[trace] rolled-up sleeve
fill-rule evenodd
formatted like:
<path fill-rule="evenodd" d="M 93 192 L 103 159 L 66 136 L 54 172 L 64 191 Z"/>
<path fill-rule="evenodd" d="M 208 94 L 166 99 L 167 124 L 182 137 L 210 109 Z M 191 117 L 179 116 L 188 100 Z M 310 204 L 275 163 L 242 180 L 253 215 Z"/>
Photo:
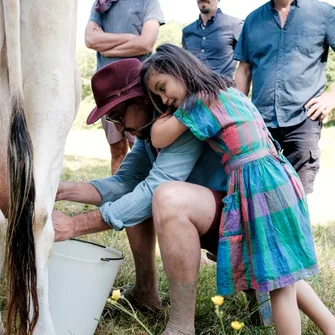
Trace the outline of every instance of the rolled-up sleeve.
<path fill-rule="evenodd" d="M 115 175 L 105 179 L 94 180 L 90 182 L 98 191 L 102 199 L 100 206 L 107 202 L 112 202 L 133 191 L 136 186 L 148 176 L 152 166 L 151 160 L 148 155 L 144 141 L 136 140 L 131 152 L 127 154 L 118 171 Z"/>
<path fill-rule="evenodd" d="M 106 223 L 110 224 L 115 230 L 120 230 L 137 224 L 152 216 L 152 197 L 155 189 L 161 184 L 165 182 L 174 180 L 185 181 L 188 177 L 197 161 L 204 149 L 204 144 L 195 138 L 191 132 L 187 131 L 181 136 L 171 145 L 161 150 L 148 176 L 135 187 L 133 191 L 123 196 L 119 199 L 113 202 L 109 202 L 105 203 L 100 207 L 100 211 Z"/>

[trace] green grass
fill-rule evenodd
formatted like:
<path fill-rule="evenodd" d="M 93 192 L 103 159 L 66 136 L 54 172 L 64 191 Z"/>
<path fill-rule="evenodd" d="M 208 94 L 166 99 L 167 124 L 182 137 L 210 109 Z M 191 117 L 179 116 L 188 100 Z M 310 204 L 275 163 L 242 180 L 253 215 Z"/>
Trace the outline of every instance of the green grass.
<path fill-rule="evenodd" d="M 72 126 L 73 129 L 80 130 L 88 129 L 89 130 L 95 130 L 101 128 L 102 128 L 101 123 L 102 122 L 97 122 L 91 125 L 87 125 L 86 122 L 87 118 L 90 113 L 95 107 L 95 102 L 91 101 L 88 99 L 82 101 L 79 108 L 78 113 L 76 117 Z"/>
<path fill-rule="evenodd" d="M 320 275 L 310 279 L 310 283 L 320 297 L 333 313 L 335 313 L 335 259 L 335 220 L 326 224 L 313 226 L 313 231 L 320 270 Z M 215 293 L 215 265 L 203 265 L 200 270 L 197 300 L 196 319 L 196 335 L 220 335 L 220 326 L 210 299 Z M 87 158 L 75 156 L 66 156 L 61 180 L 74 181 L 87 181 L 98 178 L 103 178 L 109 176 L 110 170 L 110 162 L 106 160 Z M 87 240 L 116 248 L 125 254 L 125 258 L 113 287 L 118 288 L 134 282 L 135 276 L 135 268 L 125 232 L 118 232 L 110 231 L 104 233 L 94 234 L 82 237 Z M 110 305 L 106 305 L 95 335 L 145 335 L 143 331 L 134 320 Z M 227 334 L 234 334 L 229 328 L 230 322 L 234 320 L 243 321 L 246 325 L 241 334 L 250 335 L 267 335 L 274 334 L 274 329 L 253 328 L 250 322 L 249 313 L 246 299 L 244 293 L 238 293 L 227 297 L 224 304 L 224 319 L 228 330 Z M 143 314 L 139 313 L 140 319 L 146 324 L 153 334 L 160 335 L 168 319 L 169 307 L 168 287 L 159 255 L 157 253 L 157 265 L 159 276 L 159 290 L 163 303 L 163 310 L 159 315 Z M 329 168 L 334 168 L 333 152 L 335 144 L 335 128 L 331 126 L 323 130 L 322 159 L 322 163 Z M 56 208 L 70 215 L 74 215 L 94 209 L 96 207 L 66 202 L 60 202 L 56 204 Z M 303 335 L 309 335 L 321 334 L 309 320 L 303 316 Z M 0 298 L 0 308 L 4 309 L 4 299 Z"/>
<path fill-rule="evenodd" d="M 322 225 L 313 226 L 313 230 L 320 269 L 320 274 L 310 280 L 312 286 L 331 311 L 335 314 L 335 288 L 333 284 L 335 280 L 335 221 Z M 220 326 L 210 299 L 215 293 L 215 265 L 203 265 L 200 270 L 197 301 L 196 320 L 196 335 L 215 335 L 220 334 Z M 130 250 L 125 233 L 110 231 L 83 237 L 87 240 L 116 248 L 125 254 L 125 259 L 120 269 L 117 279 L 114 285 L 116 289 L 135 282 L 135 270 Z M 62 180 L 85 181 L 97 178 L 101 178 L 109 175 L 110 163 L 106 160 L 91 159 L 73 156 L 67 156 L 65 159 Z M 227 334 L 234 334 L 229 328 L 230 322 L 236 320 L 243 321 L 246 325 L 241 334 L 256 335 L 267 335 L 274 334 L 274 329 L 253 328 L 250 322 L 248 307 L 244 293 L 239 293 L 226 297 L 224 305 L 224 319 L 228 330 Z M 114 335 L 145 334 L 134 320 L 110 305 L 107 304 L 95 335 Z M 159 289 L 164 308 L 159 315 L 139 314 L 141 320 L 146 324 L 153 334 L 161 334 L 168 319 L 169 310 L 168 305 L 168 287 L 160 257 L 157 255 L 157 261 L 159 276 Z M 93 209 L 95 207 L 65 202 L 57 203 L 57 208 L 69 214 L 73 215 Z M 322 159 L 330 164 L 333 145 L 329 145 L 328 141 L 335 143 L 335 131 L 333 127 L 324 131 L 323 138 L 327 140 L 327 145 L 322 151 Z M 321 334 L 309 320 L 303 316 L 303 335 Z"/>

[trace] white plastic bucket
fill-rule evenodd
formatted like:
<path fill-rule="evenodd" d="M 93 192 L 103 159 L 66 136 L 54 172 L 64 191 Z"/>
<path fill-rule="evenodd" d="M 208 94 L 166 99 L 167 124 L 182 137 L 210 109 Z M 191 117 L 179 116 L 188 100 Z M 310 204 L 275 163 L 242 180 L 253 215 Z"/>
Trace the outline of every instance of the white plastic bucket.
<path fill-rule="evenodd" d="M 110 248 L 84 241 L 72 239 L 67 241 L 54 243 L 49 268 L 49 300 L 51 313 L 56 333 L 56 335 L 93 335 L 95 331 L 107 299 L 108 298 L 121 263 L 124 257 L 120 251 Z"/>

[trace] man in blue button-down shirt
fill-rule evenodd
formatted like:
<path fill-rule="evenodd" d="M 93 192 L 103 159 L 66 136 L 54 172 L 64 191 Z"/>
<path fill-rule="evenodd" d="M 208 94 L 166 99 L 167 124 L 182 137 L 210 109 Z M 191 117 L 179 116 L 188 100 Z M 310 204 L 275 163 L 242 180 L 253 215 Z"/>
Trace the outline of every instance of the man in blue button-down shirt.
<path fill-rule="evenodd" d="M 182 46 L 203 62 L 213 70 L 226 76 L 232 79 L 235 71 L 236 61 L 233 59 L 234 49 L 242 29 L 243 21 L 240 19 L 224 14 L 218 6 L 218 0 L 197 0 L 198 5 L 200 12 L 199 19 L 194 22 L 183 29 L 182 36 Z"/>
<path fill-rule="evenodd" d="M 246 19 L 241 36 L 236 46 L 234 57 L 241 62 L 236 72 L 236 85 L 243 93 L 248 94 L 252 79 L 252 100 L 262 115 L 273 136 L 281 145 L 286 156 L 298 172 L 304 186 L 306 193 L 312 193 L 314 180 L 319 168 L 319 161 L 320 151 L 318 145 L 323 119 L 335 106 L 335 86 L 328 92 L 324 93 L 326 78 L 325 70 L 329 46 L 335 49 L 335 8 L 328 4 L 314 0 L 274 0 L 265 4 L 250 14 Z"/>

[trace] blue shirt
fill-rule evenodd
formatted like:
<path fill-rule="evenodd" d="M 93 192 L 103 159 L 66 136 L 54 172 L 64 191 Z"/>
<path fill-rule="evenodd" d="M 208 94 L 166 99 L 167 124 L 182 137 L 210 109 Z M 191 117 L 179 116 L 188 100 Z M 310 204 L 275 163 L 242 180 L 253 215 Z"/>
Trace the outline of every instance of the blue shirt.
<path fill-rule="evenodd" d="M 243 24 L 242 20 L 225 14 L 218 8 L 216 15 L 211 18 L 203 28 L 203 26 L 200 18 L 196 21 L 184 28 L 182 34 L 182 44 L 185 49 L 189 51 L 213 70 L 226 76 L 232 80 L 237 62 L 233 60 L 234 49 L 242 29 Z"/>
<path fill-rule="evenodd" d="M 118 0 L 112 4 L 109 10 L 101 14 L 96 13 L 94 9 L 95 1 L 92 7 L 89 21 L 92 21 L 96 23 L 102 28 L 104 32 L 117 33 L 129 33 L 137 35 L 141 35 L 142 29 L 145 22 L 151 20 L 155 20 L 164 25 L 164 17 L 158 0 Z M 117 57 L 103 57 L 97 52 L 97 69 L 123 58 Z M 150 55 L 139 55 L 137 58 L 141 61 L 143 61 Z"/>
<path fill-rule="evenodd" d="M 304 106 L 309 100 L 320 95 L 324 90 L 326 82 L 326 75 L 325 70 L 329 46 L 335 49 L 335 9 L 327 3 L 311 0 L 296 0 L 291 5 L 284 27 L 282 29 L 278 13 L 269 2 L 258 8 L 247 17 L 239 40 L 236 46 L 234 58 L 250 64 L 252 73 L 252 100 L 262 115 L 268 127 L 284 127 L 296 125 L 305 120 L 307 116 Z"/>
<path fill-rule="evenodd" d="M 161 184 L 168 181 L 186 181 L 207 187 L 217 191 L 226 191 L 226 176 L 222 168 L 220 155 L 216 154 L 207 144 L 196 139 L 190 131 L 186 131 L 183 135 L 178 138 L 174 143 L 160 151 L 157 157 L 155 149 L 151 145 L 149 141 L 136 140 L 132 149 L 125 158 L 120 169 L 114 176 L 101 180 L 97 180 L 90 182 L 95 186 L 102 198 L 100 212 L 106 223 L 110 224 L 116 231 L 135 225 L 152 216 L 152 197 L 155 189 Z"/>

